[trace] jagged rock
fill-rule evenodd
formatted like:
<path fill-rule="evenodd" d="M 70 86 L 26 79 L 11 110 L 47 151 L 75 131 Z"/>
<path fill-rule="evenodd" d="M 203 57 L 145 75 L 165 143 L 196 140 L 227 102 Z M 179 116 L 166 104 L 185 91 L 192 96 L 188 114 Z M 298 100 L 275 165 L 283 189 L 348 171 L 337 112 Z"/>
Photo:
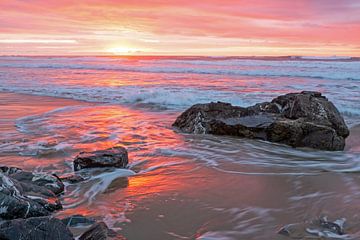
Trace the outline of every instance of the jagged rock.
<path fill-rule="evenodd" d="M 302 223 L 297 223 L 289 224 L 281 228 L 278 232 L 280 234 L 288 237 L 292 239 L 323 239 L 328 237 L 332 239 L 345 239 L 346 236 L 344 228 L 345 219 L 339 219 L 335 221 L 330 221 L 325 217 L 321 217 L 318 219 Z"/>
<path fill-rule="evenodd" d="M 6 175 L 11 176 L 12 179 L 15 179 L 20 182 L 24 184 L 28 184 L 35 185 L 42 187 L 44 187 L 51 191 L 56 195 L 62 193 L 64 190 L 64 185 L 61 180 L 58 176 L 54 174 L 42 173 L 23 171 L 22 169 L 15 167 L 1 166 L 0 168 L 0 172 L 4 173 Z"/>
<path fill-rule="evenodd" d="M 222 102 L 194 105 L 181 114 L 172 125 L 187 133 L 229 135 L 242 137 L 259 139 L 286 144 L 295 147 L 308 147 L 325 150 L 343 150 L 345 145 L 345 138 L 349 135 L 349 131 L 341 115 L 334 105 L 318 92 L 311 92 L 306 91 L 299 93 L 292 93 L 280 96 L 269 102 L 260 103 L 246 108 L 230 105 L 232 104 Z"/>
<path fill-rule="evenodd" d="M 94 219 L 85 217 L 81 215 L 74 215 L 69 217 L 68 217 L 61 220 L 66 226 L 71 227 L 76 227 L 80 225 L 80 226 L 93 225 L 96 221 Z"/>
<path fill-rule="evenodd" d="M 57 195 L 63 192 L 64 190 L 64 185 L 60 179 L 54 174 L 40 173 L 30 172 L 20 171 L 9 175 L 13 178 L 19 181 L 19 182 L 37 185 L 37 186 L 44 187 L 51 191 L 55 194 Z"/>
<path fill-rule="evenodd" d="M 21 169 L 16 167 L 0 166 L 0 172 L 1 172 L 7 175 L 15 173 L 20 172 L 23 170 Z"/>
<path fill-rule="evenodd" d="M 75 158 L 74 163 L 74 167 L 75 171 L 85 168 L 108 167 L 112 167 L 125 168 L 128 163 L 128 154 L 126 149 L 122 147 L 113 147 L 113 148 L 91 152 L 82 152 Z"/>
<path fill-rule="evenodd" d="M 115 237 L 116 235 L 116 233 L 108 228 L 106 224 L 104 222 L 100 222 L 94 224 L 85 232 L 79 237 L 79 240 L 105 240 L 109 238 L 107 237 Z"/>
<path fill-rule="evenodd" d="M 62 208 L 60 201 L 53 192 L 44 187 L 35 185 L 35 184 L 25 182 L 25 183 L 20 182 L 12 177 L 4 174 L 5 173 L 0 173 L 0 218 L 5 219 L 25 218 L 43 216 L 49 215 L 51 212 Z"/>
<path fill-rule="evenodd" d="M 22 219 L 18 219 L 2 222 L 0 225 L 0 239 L 5 240 L 33 240 L 37 239 L 66 240 L 74 240 L 73 235 L 61 221 L 55 218 L 51 217 L 32 217 L 34 218 Z"/>

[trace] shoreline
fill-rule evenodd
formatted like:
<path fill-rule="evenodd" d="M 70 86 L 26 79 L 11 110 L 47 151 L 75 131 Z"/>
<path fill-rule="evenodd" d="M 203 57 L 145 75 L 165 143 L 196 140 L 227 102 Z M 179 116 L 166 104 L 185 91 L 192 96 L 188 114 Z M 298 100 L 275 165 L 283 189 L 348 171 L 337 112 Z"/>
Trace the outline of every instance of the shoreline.
<path fill-rule="evenodd" d="M 19 110 L 20 107 L 21 111 L 17 111 L 17 113 L 14 111 L 7 114 L 3 114 L 0 123 L 0 131 L 12 131 L 16 129 L 15 123 L 16 119 L 44 113 L 61 108 L 65 107 L 81 105 L 101 104 L 112 105 L 118 105 L 124 107 L 134 107 L 132 106 L 127 106 L 123 104 L 118 104 L 102 102 L 93 102 L 82 100 L 78 100 L 70 98 L 54 96 L 47 96 L 34 94 L 10 92 L 6 91 L 0 91 L 0 110 L 4 113 L 8 112 L 3 110 L 4 108 L 15 107 Z M 346 139 L 346 143 L 344 151 L 355 150 L 356 152 L 360 152 L 360 147 L 358 143 L 360 142 L 360 122 L 350 126 L 348 125 L 350 133 L 349 137 Z M 138 106 L 140 110 L 143 109 L 143 106 Z M 11 102 L 11 106 L 6 104 Z M 151 110 L 150 108 L 144 108 L 147 110 Z"/>
<path fill-rule="evenodd" d="M 164 221 L 164 223 L 176 223 L 179 207 L 184 214 L 180 217 L 189 221 L 188 231 L 195 232 L 206 222 L 219 216 L 217 209 L 221 205 L 224 209 L 243 208 L 256 212 L 257 208 L 270 209 L 284 208 L 284 214 L 273 213 L 279 227 L 283 224 L 300 221 L 314 215 L 305 216 L 301 215 L 294 217 L 293 213 L 287 214 L 285 210 L 293 207 L 291 197 L 296 199 L 314 192 L 315 196 L 318 191 L 333 192 L 340 188 L 344 174 L 331 173 L 315 172 L 315 176 L 306 176 L 306 165 L 299 175 L 286 174 L 292 167 L 279 170 L 279 174 L 271 172 L 278 170 L 277 160 L 280 156 L 275 153 L 268 152 L 271 157 L 269 164 L 273 167 L 267 168 L 260 162 L 254 165 L 238 164 L 236 160 L 244 157 L 243 153 L 256 151 L 255 146 L 250 144 L 253 140 L 211 136 L 184 136 L 163 127 L 171 125 L 173 115 L 145 113 L 140 110 L 129 110 L 120 105 L 106 106 L 89 104 L 89 108 L 65 114 L 62 119 L 71 121 L 67 123 L 69 131 L 60 127 L 57 132 L 71 136 L 73 128 L 81 128 L 80 124 L 91 125 L 90 130 L 99 132 L 100 139 L 89 143 L 91 148 L 105 149 L 107 144 L 101 145 L 107 138 L 102 138 L 101 134 L 118 129 L 122 142 L 109 142 L 109 146 L 115 143 L 124 144 L 129 150 L 131 165 L 143 172 L 130 177 L 125 181 L 120 172 L 102 172 L 103 178 L 99 179 L 96 173 L 89 175 L 96 178 L 67 187 L 67 194 L 63 198 L 65 209 L 52 215 L 58 218 L 66 217 L 79 213 L 100 220 L 105 220 L 110 228 L 119 229 L 121 234 L 132 239 L 142 239 L 150 234 L 157 234 L 159 239 L 163 239 L 169 231 L 186 236 L 181 228 L 168 229 L 165 225 L 153 223 Z M 12 113 L 12 117 L 24 117 L 24 113 L 29 114 L 41 114 L 42 109 L 50 111 L 60 107 L 87 104 L 87 102 L 44 96 L 0 92 L 0 98 L 8 96 L 20 105 L 24 103 L 30 106 L 24 111 L 15 104 L 7 106 L 19 110 L 19 114 Z M 65 168 L 64 161 L 71 160 L 73 154 L 77 154 L 85 145 L 73 149 L 69 155 L 64 155 L 52 145 L 52 135 L 44 145 L 33 145 L 37 148 L 49 148 L 53 153 L 29 157 L 33 166 L 24 170 L 37 170 L 38 166 L 46 166 L 42 170 L 46 172 L 55 167 L 50 161 L 53 154 L 59 154 L 60 161 L 56 168 Z M 234 160 L 222 162 L 216 167 L 199 159 L 199 155 L 183 155 L 182 151 L 196 151 L 198 147 L 202 155 L 222 159 L 224 155 Z M 96 192 L 96 200 L 90 208 L 84 195 L 98 182 L 99 186 L 105 181 L 112 180 L 112 182 Z M 276 148 L 282 151 L 295 151 L 306 163 L 306 155 L 299 154 L 304 150 L 299 150 L 255 141 L 258 149 Z M 221 213 L 225 223 L 223 228 L 236 228 L 236 223 L 231 221 L 232 215 L 226 211 Z M 310 193 L 306 190 L 299 192 L 289 183 L 295 180 L 301 181 L 305 189 L 315 186 Z M 24 156 L 17 155 L 12 161 L 2 161 L 3 165 L 12 166 L 24 163 Z M 309 165 L 314 160 L 331 155 L 335 157 L 338 153 L 324 152 L 322 156 L 310 150 L 314 155 L 313 159 L 309 159 Z M 90 131 L 83 131 L 69 144 L 80 143 L 81 137 Z M 277 234 L 268 222 L 265 226 L 267 234 Z M 52 115 L 53 124 L 63 124 L 58 119 L 60 115 Z M 44 140 L 41 135 L 48 132 L 40 131 L 39 138 L 33 143 L 38 143 Z M 231 199 L 231 192 L 247 193 Z M 216 230 L 211 227 L 198 234 L 206 236 L 206 231 Z M 266 224 L 260 220 L 267 217 L 260 214 L 258 224 Z M 350 214 L 335 213 L 332 215 L 348 217 Z M 102 130 L 115 122 L 115 128 Z M 292 161 L 284 160 L 281 164 L 292 164 Z M 210 210 L 203 207 L 207 204 L 211 205 Z M 126 123 L 131 123 L 128 127 L 122 130 Z M 77 189 L 81 189 L 81 194 L 76 195 Z M 200 148 L 205 144 L 211 147 Z M 242 151 L 240 147 L 249 146 Z M 156 152 L 157 148 L 165 152 Z M 242 174 L 248 170 L 251 174 Z M 194 181 L 200 181 L 194 187 Z M 289 157 L 284 153 L 284 159 Z M 256 161 L 250 156 L 250 161 Z M 96 121 L 92 126 L 91 120 Z M 146 126 L 139 126 L 140 122 Z M 147 141 L 149 145 L 142 145 Z M 80 203 L 71 207 L 73 203 Z M 168 119 L 163 121 L 165 115 Z M 128 209 L 128 204 L 133 207 Z M 222 196 L 228 196 L 225 200 Z M 295 164 L 298 159 L 294 158 Z M 250 185 L 252 190 L 248 191 Z M 160 119 L 161 124 L 157 125 Z"/>
<path fill-rule="evenodd" d="M 84 101 L 80 101 L 68 98 L 64 98 L 47 96 L 27 94 L 11 92 L 0 92 L 0 111 L 2 111 L 2 118 L 0 124 L 0 130 L 4 130 L 9 127 L 10 122 L 19 118 L 43 113 L 63 107 L 77 105 L 87 103 Z M 11 111 L 6 111 L 3 109 L 8 109 L 13 107 L 15 109 Z M 58 101 L 54 101 L 55 98 Z"/>

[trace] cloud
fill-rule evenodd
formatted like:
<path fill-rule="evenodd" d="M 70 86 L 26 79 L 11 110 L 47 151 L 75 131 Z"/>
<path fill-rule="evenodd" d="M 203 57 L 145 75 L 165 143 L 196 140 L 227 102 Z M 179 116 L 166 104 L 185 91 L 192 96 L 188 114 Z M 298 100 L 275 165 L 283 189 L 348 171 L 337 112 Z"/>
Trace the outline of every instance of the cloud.
<path fill-rule="evenodd" d="M 61 43 L 62 44 L 75 44 L 78 42 L 75 40 L 64 40 L 46 39 L 0 39 L 0 43 L 20 44 L 29 43 L 33 43 L 48 44 L 52 44 L 56 43 L 57 44 Z"/>
<path fill-rule="evenodd" d="M 25 40 L 31 38 L 30 40 L 61 40 L 56 44 L 71 44 L 65 41 L 75 39 L 81 50 L 97 52 L 112 48 L 125 46 L 140 49 L 152 49 L 156 52 L 171 52 L 175 50 L 179 53 L 194 49 L 201 44 L 210 45 L 214 48 L 227 48 L 232 47 L 236 50 L 239 44 L 245 47 L 271 48 L 282 50 L 285 46 L 290 53 L 299 51 L 293 46 L 303 46 L 311 52 L 311 44 L 314 50 L 318 51 L 320 46 L 329 51 L 329 46 L 339 49 L 339 45 L 346 49 L 346 54 L 353 49 L 357 55 L 360 42 L 360 6 L 356 1 L 346 0 L 299 0 L 295 1 L 283 0 L 204 0 L 200 1 L 188 0 L 169 1 L 165 0 L 145 0 L 141 1 L 127 0 L 90 0 L 86 1 L 64 0 L 53 1 L 37 0 L 15 1 L 0 1 L 0 39 L 7 40 Z M 31 44 L 45 44 L 45 42 L 35 42 Z M 199 44 L 197 41 L 211 41 Z M 22 42 L 27 44 L 31 42 Z M 243 52 L 234 52 L 239 54 Z"/>

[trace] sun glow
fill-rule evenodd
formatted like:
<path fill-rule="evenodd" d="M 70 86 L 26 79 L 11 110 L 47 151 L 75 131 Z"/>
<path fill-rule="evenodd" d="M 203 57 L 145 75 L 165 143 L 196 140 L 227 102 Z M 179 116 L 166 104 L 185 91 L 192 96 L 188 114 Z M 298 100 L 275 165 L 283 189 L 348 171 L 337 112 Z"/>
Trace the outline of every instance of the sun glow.
<path fill-rule="evenodd" d="M 106 51 L 108 52 L 116 55 L 126 55 L 135 54 L 139 52 L 140 52 L 140 50 L 135 48 L 122 46 L 123 47 L 118 47 L 110 48 Z"/>

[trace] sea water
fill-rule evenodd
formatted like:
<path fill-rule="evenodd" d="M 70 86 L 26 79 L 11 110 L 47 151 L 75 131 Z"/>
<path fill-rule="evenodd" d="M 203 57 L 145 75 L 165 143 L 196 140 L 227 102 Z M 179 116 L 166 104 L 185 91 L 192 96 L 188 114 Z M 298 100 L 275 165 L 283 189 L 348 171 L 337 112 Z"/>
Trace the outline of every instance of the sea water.
<path fill-rule="evenodd" d="M 95 169 L 84 172 L 85 181 L 77 184 L 67 184 L 65 194 L 61 197 L 65 209 L 56 214 L 60 217 L 76 214 L 82 214 L 104 221 L 112 228 L 128 239 L 286 239 L 276 233 L 280 227 L 293 223 L 302 224 L 325 215 L 333 220 L 345 218 L 348 235 L 340 237 L 347 239 L 356 239 L 360 237 L 360 151 L 357 126 L 360 122 L 360 60 L 355 58 L 313 58 L 290 57 L 267 58 L 211 57 L 0 57 L 0 88 L 2 116 L 9 116 L 0 131 L 0 164 L 17 166 L 30 170 L 52 172 L 60 175 L 72 172 L 72 160 L 81 151 L 90 151 L 109 148 L 117 145 L 124 146 L 129 150 L 130 169 Z M 222 136 L 181 134 L 170 127 L 178 115 L 193 104 L 215 101 L 229 102 L 235 105 L 246 106 L 271 99 L 279 95 L 304 90 L 319 91 L 332 101 L 343 115 L 352 132 L 352 141 L 343 152 L 331 152 L 308 149 L 295 149 L 287 146 L 261 141 Z M 47 102 L 60 102 L 69 99 L 65 106 L 49 107 Z M 319 236 L 325 233 L 318 231 Z"/>

